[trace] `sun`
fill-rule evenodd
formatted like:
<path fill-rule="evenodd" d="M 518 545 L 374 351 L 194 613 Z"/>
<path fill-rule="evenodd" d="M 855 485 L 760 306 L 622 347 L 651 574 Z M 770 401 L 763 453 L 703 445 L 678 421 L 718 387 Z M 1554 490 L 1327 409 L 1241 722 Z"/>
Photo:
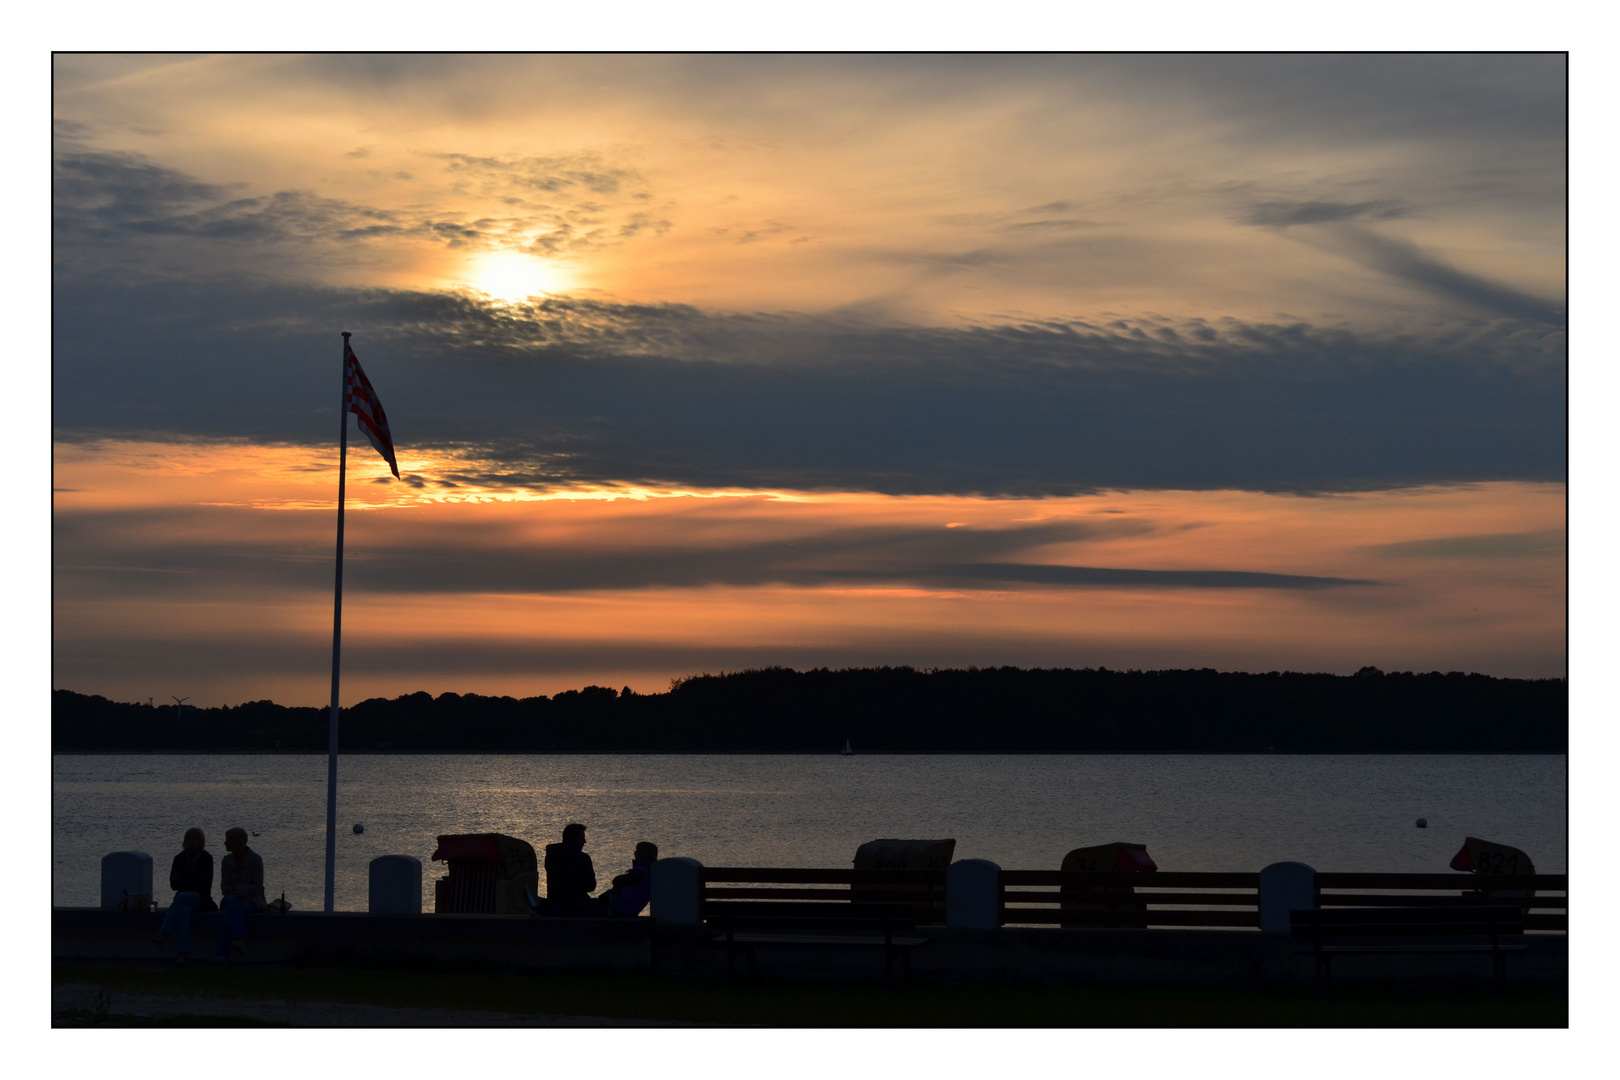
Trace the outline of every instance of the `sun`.
<path fill-rule="evenodd" d="M 467 268 L 468 284 L 496 299 L 510 303 L 523 301 L 538 294 L 565 292 L 569 285 L 568 276 L 562 268 L 547 260 L 515 251 L 508 250 L 485 253 L 475 258 Z"/>

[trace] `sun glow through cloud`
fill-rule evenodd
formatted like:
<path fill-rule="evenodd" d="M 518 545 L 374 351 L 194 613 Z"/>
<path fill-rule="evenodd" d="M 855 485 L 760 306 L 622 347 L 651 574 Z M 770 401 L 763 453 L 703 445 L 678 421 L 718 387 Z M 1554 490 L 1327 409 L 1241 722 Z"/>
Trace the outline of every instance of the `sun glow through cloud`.
<path fill-rule="evenodd" d="M 502 250 L 479 255 L 469 264 L 465 284 L 498 300 L 508 303 L 520 302 L 539 295 L 566 292 L 572 285 L 571 276 L 567 270 L 552 261 L 518 251 Z"/>

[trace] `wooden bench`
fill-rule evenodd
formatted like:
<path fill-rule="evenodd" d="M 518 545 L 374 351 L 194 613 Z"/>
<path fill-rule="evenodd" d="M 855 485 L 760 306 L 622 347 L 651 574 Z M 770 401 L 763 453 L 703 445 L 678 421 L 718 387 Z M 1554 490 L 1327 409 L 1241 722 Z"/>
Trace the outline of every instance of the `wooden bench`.
<path fill-rule="evenodd" d="M 1330 985 L 1332 958 L 1348 954 L 1491 954 L 1497 989 L 1506 987 L 1506 953 L 1527 950 L 1528 944 L 1523 940 L 1525 913 L 1522 907 L 1473 905 L 1297 910 L 1290 912 L 1290 926 L 1298 954 L 1308 950 L 1315 959 L 1315 974 L 1320 986 Z"/>
<path fill-rule="evenodd" d="M 906 975 L 910 974 L 910 951 L 930 939 L 913 935 L 917 926 L 911 904 L 901 903 L 818 901 L 704 901 L 703 921 L 726 945 L 728 974 L 734 974 L 736 953 L 745 953 L 750 975 L 755 973 L 754 950 L 756 945 L 834 946 L 883 948 L 886 979 L 892 977 L 894 958 L 900 957 Z"/>

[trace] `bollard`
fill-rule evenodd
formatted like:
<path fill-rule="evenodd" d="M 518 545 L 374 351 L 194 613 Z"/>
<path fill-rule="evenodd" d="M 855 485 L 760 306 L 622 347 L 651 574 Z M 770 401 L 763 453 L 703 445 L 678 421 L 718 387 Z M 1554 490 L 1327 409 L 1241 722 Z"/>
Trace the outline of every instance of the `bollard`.
<path fill-rule="evenodd" d="M 998 928 L 1001 924 L 1001 866 L 983 859 L 966 859 L 953 862 L 947 869 L 947 926 L 954 928 Z"/>
<path fill-rule="evenodd" d="M 150 911 L 153 888 L 153 865 L 151 856 L 141 851 L 121 851 L 108 854 L 101 861 L 101 908 L 111 910 L 131 910 Z"/>
<path fill-rule="evenodd" d="M 1294 910 L 1314 910 L 1318 907 L 1315 869 L 1300 862 L 1281 862 L 1269 865 L 1261 871 L 1259 878 L 1259 903 L 1261 928 L 1264 933 L 1290 933 L 1290 912 Z"/>
<path fill-rule="evenodd" d="M 703 893 L 702 864 L 695 859 L 683 857 L 671 857 L 657 860 L 651 868 L 651 917 L 665 923 L 695 924 L 701 922 L 701 904 Z"/>
<path fill-rule="evenodd" d="M 368 911 L 373 914 L 398 915 L 417 915 L 422 913 L 423 881 L 423 868 L 420 860 L 412 856 L 395 854 L 377 857 L 369 863 L 369 892 Z"/>

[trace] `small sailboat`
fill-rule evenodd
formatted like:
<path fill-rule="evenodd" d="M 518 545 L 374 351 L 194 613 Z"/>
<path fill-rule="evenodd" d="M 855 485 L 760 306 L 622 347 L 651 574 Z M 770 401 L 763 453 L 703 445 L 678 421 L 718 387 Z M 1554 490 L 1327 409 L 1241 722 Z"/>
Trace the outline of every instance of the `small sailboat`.
<path fill-rule="evenodd" d="M 841 756 L 851 756 L 853 752 L 849 739 L 847 737 L 845 743 L 841 752 Z"/>

